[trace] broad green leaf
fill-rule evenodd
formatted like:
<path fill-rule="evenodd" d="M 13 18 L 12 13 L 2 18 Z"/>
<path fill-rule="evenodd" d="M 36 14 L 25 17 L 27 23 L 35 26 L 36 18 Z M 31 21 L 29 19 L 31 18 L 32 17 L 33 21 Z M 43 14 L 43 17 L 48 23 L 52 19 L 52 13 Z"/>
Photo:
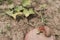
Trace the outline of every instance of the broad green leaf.
<path fill-rule="evenodd" d="M 23 10 L 23 7 L 21 6 L 16 6 L 14 10 L 18 12 L 21 10 Z"/>
<path fill-rule="evenodd" d="M 22 0 L 22 5 L 25 7 L 31 5 L 31 0 Z"/>
<path fill-rule="evenodd" d="M 6 14 L 7 14 L 15 19 L 16 19 L 17 14 L 18 15 L 21 16 L 22 14 L 23 13 L 19 12 L 13 14 L 13 11 L 9 11 L 11 10 L 7 11 L 6 10 Z"/>
<path fill-rule="evenodd" d="M 32 8 L 30 8 L 29 11 L 30 14 L 34 14 L 34 12 Z"/>
<path fill-rule="evenodd" d="M 23 14 L 21 12 L 17 12 L 17 13 L 12 14 L 12 16 L 15 20 L 17 15 L 21 16 Z"/>
<path fill-rule="evenodd" d="M 23 13 L 27 18 L 29 15 L 29 11 L 26 9 L 24 9 Z"/>
<path fill-rule="evenodd" d="M 34 14 L 34 13 L 33 9 L 28 9 L 30 10 L 24 9 L 23 13 L 27 18 L 30 14 Z"/>

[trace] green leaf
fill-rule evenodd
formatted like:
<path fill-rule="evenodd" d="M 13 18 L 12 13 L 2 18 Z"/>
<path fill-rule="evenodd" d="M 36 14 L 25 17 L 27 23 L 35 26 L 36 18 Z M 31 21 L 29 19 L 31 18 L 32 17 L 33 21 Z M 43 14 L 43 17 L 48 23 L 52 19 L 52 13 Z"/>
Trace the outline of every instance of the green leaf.
<path fill-rule="evenodd" d="M 20 12 L 18 11 L 25 9 L 21 6 L 16 6 L 14 10 L 18 12 Z"/>
<path fill-rule="evenodd" d="M 17 15 L 21 16 L 23 14 L 21 12 L 17 12 L 17 13 L 12 14 L 12 16 L 15 20 Z"/>
<path fill-rule="evenodd" d="M 22 5 L 25 7 L 31 5 L 31 0 L 22 0 Z"/>
<path fill-rule="evenodd" d="M 30 14 L 34 14 L 34 13 L 33 9 L 28 9 L 30 10 L 24 9 L 23 13 L 27 18 Z"/>
<path fill-rule="evenodd" d="M 13 11 L 8 10 L 7 12 L 6 10 L 6 14 L 7 14 L 15 19 L 16 19 L 17 14 L 18 15 L 21 16 L 22 14 L 23 13 L 19 12 L 13 14 Z"/>
<path fill-rule="evenodd" d="M 29 11 L 26 9 L 24 9 L 23 13 L 27 18 L 29 15 Z"/>
<path fill-rule="evenodd" d="M 34 12 L 32 8 L 30 8 L 29 11 L 30 14 L 34 14 Z"/>
<path fill-rule="evenodd" d="M 12 16 L 13 12 L 14 11 L 7 10 L 4 12 L 10 16 Z"/>

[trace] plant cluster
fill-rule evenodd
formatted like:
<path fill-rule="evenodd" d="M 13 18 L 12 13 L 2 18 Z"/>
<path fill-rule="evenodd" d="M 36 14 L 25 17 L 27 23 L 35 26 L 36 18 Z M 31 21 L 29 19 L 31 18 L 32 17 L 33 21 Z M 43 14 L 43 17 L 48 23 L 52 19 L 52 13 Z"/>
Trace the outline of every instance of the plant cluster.
<path fill-rule="evenodd" d="M 27 8 L 27 6 L 31 5 L 31 0 L 22 0 L 22 4 L 17 6 L 13 6 L 7 10 L 6 11 L 5 13 L 9 15 L 10 16 L 12 16 L 15 20 L 16 18 L 16 16 L 23 16 L 27 17 L 31 14 L 35 14 L 34 10 L 32 9 L 34 8 Z"/>
<path fill-rule="evenodd" d="M 27 17 L 32 14 L 35 14 L 35 12 L 33 8 L 28 6 L 31 6 L 32 1 L 30 0 L 22 0 L 22 3 L 19 5 L 18 6 L 10 5 L 8 10 L 5 11 L 6 14 L 14 18 L 15 20 L 17 16 L 23 16 Z M 40 8 L 41 13 L 39 15 L 44 13 L 41 12 L 43 12 L 44 12 L 44 11 L 47 5 L 46 4 L 42 4 L 41 6 L 40 4 L 39 10 Z M 43 15 L 41 15 L 43 21 L 43 18 L 44 20 Z"/>

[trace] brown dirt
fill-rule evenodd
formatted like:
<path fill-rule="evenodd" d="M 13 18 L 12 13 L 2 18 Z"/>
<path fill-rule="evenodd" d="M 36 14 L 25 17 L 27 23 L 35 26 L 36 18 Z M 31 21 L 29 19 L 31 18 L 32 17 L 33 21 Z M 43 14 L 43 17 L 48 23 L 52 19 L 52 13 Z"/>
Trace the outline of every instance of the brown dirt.
<path fill-rule="evenodd" d="M 20 21 L 18 22 L 10 17 L 6 15 L 3 15 L 3 13 L 0 13 L 1 14 L 2 14 L 0 17 L 0 40 L 24 40 L 26 33 L 33 29 L 42 25 L 40 18 L 39 18 L 36 16 L 29 20 L 29 23 L 27 19 L 28 18 L 20 19 Z M 47 18 L 45 19 L 49 22 L 46 23 L 47 25 L 48 26 L 52 29 L 54 33 L 52 34 L 56 35 L 56 40 L 60 40 L 60 11 L 59 13 L 60 9 L 60 0 L 37 0 L 38 4 L 37 2 L 38 5 L 43 4 L 48 4 L 47 9 L 48 10 L 44 11 L 45 15 Z M 34 6 L 35 9 L 37 6 Z M 39 6 L 37 9 L 39 10 Z M 9 25 L 10 28 L 8 28 Z M 18 0 L 16 0 L 16 1 L 17 1 Z M 33 0 L 33 1 L 34 1 L 35 0 Z M 39 3 L 39 1 L 40 1 L 40 2 Z M 14 3 L 15 3 L 15 2 L 14 1 Z M 18 2 L 18 4 L 19 4 L 19 3 Z M 9 31 L 9 29 L 10 29 L 10 30 Z"/>

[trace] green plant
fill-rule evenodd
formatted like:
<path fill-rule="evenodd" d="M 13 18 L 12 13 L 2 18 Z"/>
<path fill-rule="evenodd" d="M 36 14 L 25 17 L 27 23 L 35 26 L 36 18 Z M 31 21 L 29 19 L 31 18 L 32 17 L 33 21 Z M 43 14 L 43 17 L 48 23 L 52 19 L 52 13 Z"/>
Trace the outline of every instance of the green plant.
<path fill-rule="evenodd" d="M 34 13 L 33 9 L 28 9 L 30 10 L 24 9 L 23 13 L 27 18 L 30 14 L 34 14 Z"/>
<path fill-rule="evenodd" d="M 31 0 L 22 0 L 22 6 L 26 7 L 27 6 L 31 5 Z"/>
<path fill-rule="evenodd" d="M 33 8 L 31 8 L 27 9 L 26 7 L 30 5 L 31 5 L 31 0 L 22 0 L 22 5 L 18 6 L 14 6 L 16 7 L 12 6 L 14 5 L 10 6 L 9 11 L 8 9 L 5 13 L 14 18 L 15 20 L 16 18 L 16 16 L 23 16 L 23 14 L 26 18 L 27 17 L 31 14 L 35 14 Z"/>
<path fill-rule="evenodd" d="M 40 8 L 40 12 L 41 20 L 43 24 L 43 25 L 47 25 L 45 24 L 49 21 L 46 20 L 45 13 L 43 13 L 47 10 L 45 10 L 47 6 L 47 4 L 41 4 L 39 8 Z"/>
<path fill-rule="evenodd" d="M 15 11 L 7 10 L 6 13 L 7 14 L 15 19 L 16 19 L 16 16 L 19 15 L 21 16 L 23 14 L 21 12 L 17 12 L 13 13 Z"/>

